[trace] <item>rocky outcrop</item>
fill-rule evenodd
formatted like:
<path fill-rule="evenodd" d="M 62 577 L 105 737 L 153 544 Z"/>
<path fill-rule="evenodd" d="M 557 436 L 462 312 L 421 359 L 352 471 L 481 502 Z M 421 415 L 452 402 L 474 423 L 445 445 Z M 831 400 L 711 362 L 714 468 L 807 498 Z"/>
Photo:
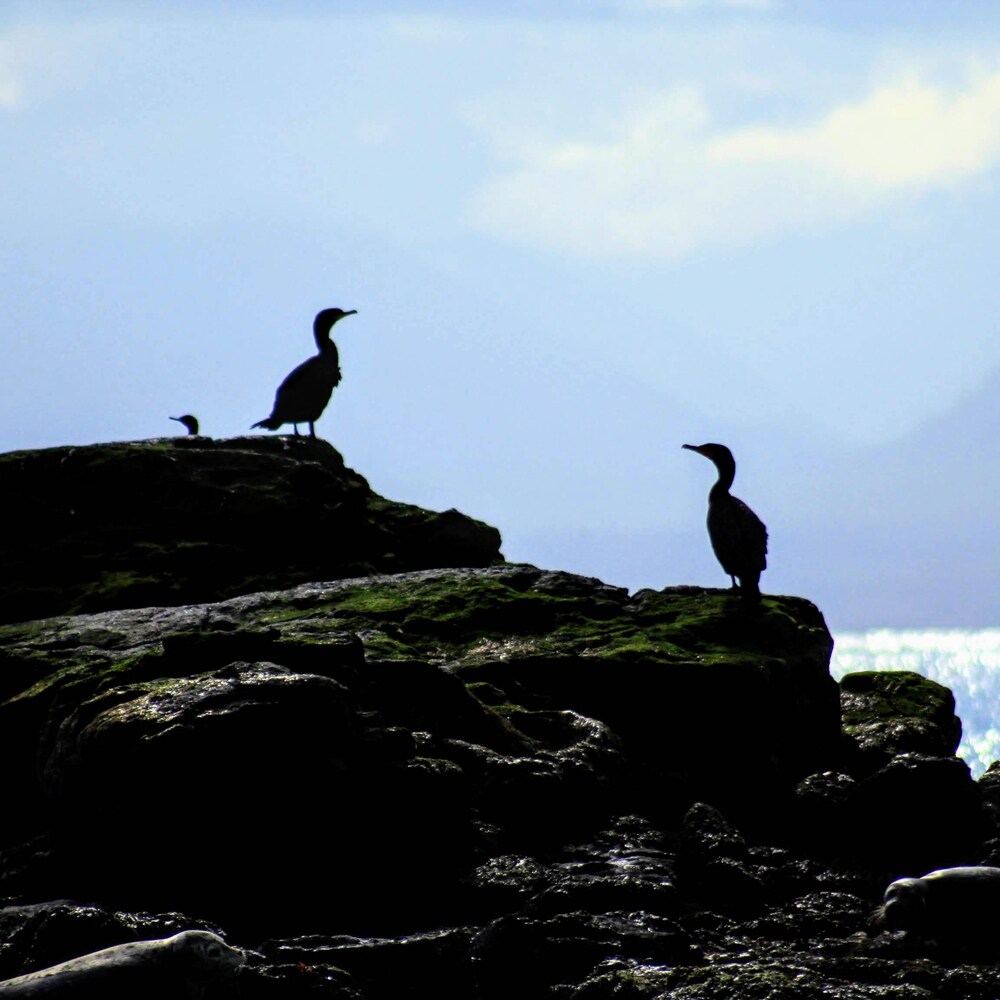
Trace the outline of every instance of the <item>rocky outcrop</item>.
<path fill-rule="evenodd" d="M 211 605 L 115 611 L 0 628 L 0 646 L 20 689 L 0 705 L 0 746 L 11 765 L 2 778 L 4 797 L 21 802 L 20 835 L 56 828 L 67 867 L 81 871 L 71 894 L 91 898 L 99 886 L 131 905 L 188 907 L 232 920 L 250 913 L 245 872 L 253 868 L 252 893 L 269 915 L 314 912 L 286 865 L 292 856 L 304 867 L 323 916 L 358 914 L 374 896 L 402 908 L 432 886 L 438 898 L 488 850 L 538 848 L 625 808 L 677 819 L 695 797 L 710 798 L 747 822 L 773 825 L 776 815 L 758 810 L 839 751 L 838 693 L 826 670 L 830 639 L 818 614 L 806 601 L 770 597 L 749 616 L 730 595 L 683 588 L 631 596 L 597 581 L 520 565 L 357 578 L 243 597 Z M 730 778 L 726 765 L 736 751 L 756 775 L 750 796 L 742 768 Z M 146 867 L 140 899 L 131 898 L 136 870 Z"/>
<path fill-rule="evenodd" d="M 908 670 L 884 672 L 859 672 L 843 677 L 840 687 L 846 751 L 845 766 L 857 780 L 835 794 L 841 801 L 841 814 L 852 817 L 840 834 L 855 842 L 855 848 L 876 863 L 901 874 L 960 864 L 971 857 L 983 857 L 982 843 L 990 827 L 983 791 L 972 779 L 968 766 L 955 756 L 961 737 L 961 722 L 955 714 L 955 701 L 948 688 Z"/>
<path fill-rule="evenodd" d="M 66 613 L 201 602 L 313 580 L 445 566 L 486 566 L 501 562 L 499 532 L 454 510 L 437 513 L 379 497 L 330 445 L 321 440 L 280 436 L 227 439 L 180 437 L 0 454 L 7 526 L 0 552 L 0 621 L 19 621 Z"/>
<path fill-rule="evenodd" d="M 931 756 L 950 757 L 955 754 L 961 739 L 961 722 L 955 714 L 955 698 L 946 687 L 911 671 L 900 670 L 888 672 L 860 671 L 845 675 L 840 686 L 844 733 L 856 748 L 855 765 L 857 770 L 873 772 L 901 753 L 923 753 Z"/>
<path fill-rule="evenodd" d="M 402 540 L 437 535 L 420 560 L 495 562 L 492 530 L 455 516 L 383 508 L 323 444 L 267 439 L 185 445 L 120 446 L 109 467 L 148 462 L 158 470 L 172 449 L 189 447 L 184 488 L 201 506 L 242 487 L 219 479 L 232 460 L 252 479 L 260 453 L 292 483 L 298 521 L 335 518 L 303 484 L 321 480 L 362 518 L 350 557 L 328 563 L 335 529 L 308 556 L 303 525 L 282 526 L 266 591 L 242 592 L 248 577 L 185 582 L 234 595 L 224 600 L 59 615 L 0 626 L 0 794 L 11 807 L 0 818 L 0 977 L 15 977 L 114 945 L 209 930 L 247 953 L 233 989 L 239 997 L 383 999 L 427 983 L 442 1000 L 655 998 L 990 997 L 1000 992 L 1000 974 L 976 952 L 947 952 L 909 933 L 867 936 L 868 919 L 889 880 L 946 865 L 982 862 L 1000 854 L 1000 798 L 995 770 L 976 785 L 954 752 L 959 732 L 947 691 L 911 676 L 862 675 L 838 687 L 829 676 L 830 635 L 817 608 L 801 598 L 767 596 L 751 607 L 727 591 L 682 587 L 633 594 L 586 577 L 506 564 L 370 573 L 371 566 L 421 564 Z M 111 517 L 99 533 L 119 559 L 134 558 L 137 523 L 115 536 Z M 67 579 L 88 563 L 84 534 L 67 545 Z M 87 462 L 95 496 L 119 480 L 96 473 L 97 452 Z M 246 504 L 244 525 L 270 510 L 260 496 Z M 249 558 L 245 541 L 232 540 L 230 570 Z M 223 545 L 211 507 L 206 535 Z M 316 579 L 296 583 L 300 557 Z M 85 593 L 69 580 L 67 609 Z M 320 583 L 319 564 L 340 567 Z"/>

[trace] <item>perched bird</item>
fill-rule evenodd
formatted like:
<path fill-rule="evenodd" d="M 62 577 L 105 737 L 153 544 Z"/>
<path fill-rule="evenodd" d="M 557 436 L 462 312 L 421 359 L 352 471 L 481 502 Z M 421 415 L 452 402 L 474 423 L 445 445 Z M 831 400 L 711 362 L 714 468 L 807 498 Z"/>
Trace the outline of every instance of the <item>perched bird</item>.
<path fill-rule="evenodd" d="M 182 423 L 186 428 L 189 435 L 199 435 L 199 421 L 194 415 L 186 414 L 179 417 L 175 417 L 171 416 L 170 419 Z"/>
<path fill-rule="evenodd" d="M 731 495 L 729 491 L 735 477 L 735 461 L 728 447 L 714 442 L 696 446 L 688 444 L 682 446 L 700 454 L 715 463 L 719 476 L 709 493 L 707 525 L 712 547 L 725 572 L 731 576 L 733 589 L 739 589 L 742 597 L 749 599 L 760 599 L 759 581 L 760 573 L 766 568 L 767 530 L 760 518 L 741 500 Z"/>
<path fill-rule="evenodd" d="M 284 424 L 291 423 L 297 436 L 299 423 L 308 422 L 311 437 L 315 438 L 314 423 L 322 413 L 330 399 L 333 390 L 341 380 L 338 350 L 330 335 L 333 325 L 345 316 L 355 314 L 357 310 L 344 310 L 337 308 L 328 308 L 319 312 L 315 318 L 313 328 L 318 354 L 299 365 L 287 376 L 278 388 L 270 416 L 252 425 L 274 431 Z"/>

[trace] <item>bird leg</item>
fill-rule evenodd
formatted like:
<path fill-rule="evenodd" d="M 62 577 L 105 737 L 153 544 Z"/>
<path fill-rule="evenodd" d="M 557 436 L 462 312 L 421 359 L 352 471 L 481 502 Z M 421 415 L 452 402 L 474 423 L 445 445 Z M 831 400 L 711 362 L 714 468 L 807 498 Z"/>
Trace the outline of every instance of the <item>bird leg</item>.
<path fill-rule="evenodd" d="M 310 437 L 314 439 L 316 438 L 313 421 L 309 421 Z"/>

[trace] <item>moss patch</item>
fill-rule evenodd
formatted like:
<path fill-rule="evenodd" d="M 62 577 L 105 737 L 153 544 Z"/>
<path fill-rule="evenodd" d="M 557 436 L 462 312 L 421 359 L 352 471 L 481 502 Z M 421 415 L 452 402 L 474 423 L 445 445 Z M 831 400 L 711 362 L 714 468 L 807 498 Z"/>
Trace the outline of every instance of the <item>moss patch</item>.
<path fill-rule="evenodd" d="M 911 671 L 859 671 L 846 674 L 840 682 L 841 691 L 848 696 L 843 701 L 843 719 L 845 727 L 880 720 L 891 720 L 903 717 L 931 719 L 954 715 L 954 697 L 947 687 Z"/>

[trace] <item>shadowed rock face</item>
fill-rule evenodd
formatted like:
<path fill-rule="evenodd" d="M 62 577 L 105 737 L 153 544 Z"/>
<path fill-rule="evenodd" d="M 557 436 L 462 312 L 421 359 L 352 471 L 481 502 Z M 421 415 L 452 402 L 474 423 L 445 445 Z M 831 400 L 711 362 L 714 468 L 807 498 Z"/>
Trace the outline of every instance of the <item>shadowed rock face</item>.
<path fill-rule="evenodd" d="M 15 452 L 0 456 L 0 472 L 8 511 L 0 554 L 0 621 L 28 620 L 57 614 L 206 601 L 320 579 L 445 566 L 485 566 L 501 562 L 499 532 L 454 510 L 437 513 L 378 497 L 360 475 L 345 467 L 340 454 L 324 441 L 253 437 L 220 440 L 192 437 Z"/>

